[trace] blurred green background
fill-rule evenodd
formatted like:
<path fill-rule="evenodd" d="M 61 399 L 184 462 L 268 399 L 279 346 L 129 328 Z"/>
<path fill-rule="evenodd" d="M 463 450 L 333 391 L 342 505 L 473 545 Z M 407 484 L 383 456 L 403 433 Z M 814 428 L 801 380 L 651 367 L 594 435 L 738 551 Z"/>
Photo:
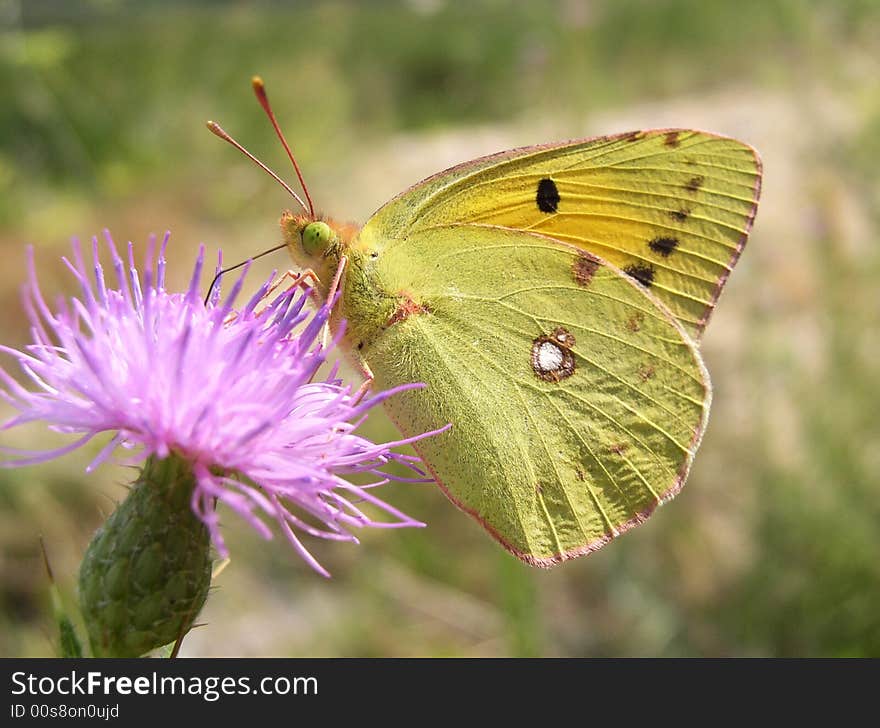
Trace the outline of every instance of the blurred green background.
<path fill-rule="evenodd" d="M 647 523 L 595 554 L 547 571 L 531 570 L 510 557 L 431 485 L 388 485 L 384 497 L 430 525 L 426 530 L 364 533 L 362 546 L 308 542 L 334 576 L 329 582 L 313 574 L 279 538 L 266 543 L 231 515 L 225 529 L 233 555 L 182 653 L 192 655 L 665 655 L 880 656 L 880 244 L 880 2 L 745 0 L 729 3 L 680 0 L 292 3 L 0 0 L 0 342 L 21 347 L 29 338 L 17 291 L 24 277 L 24 245 L 34 243 L 44 292 L 73 291 L 60 259 L 74 234 L 87 238 L 105 228 L 142 246 L 149 233 L 172 229 L 173 284 L 183 285 L 199 241 L 237 261 L 278 242 L 277 215 L 290 202 L 274 183 L 203 129 L 212 117 L 288 178 L 293 176 L 248 86 L 251 74 L 261 73 L 320 208 L 339 218 L 363 221 L 378 205 L 420 178 L 454 163 L 512 146 L 656 126 L 696 127 L 733 135 L 758 147 L 765 162 L 765 187 L 753 236 L 705 335 L 703 349 L 716 389 L 710 425 L 686 489 Z M 110 465 L 88 478 L 83 471 L 94 449 L 43 466 L 0 471 L 0 655 L 43 656 L 56 651 L 37 540 L 42 533 L 63 593 L 73 603 L 77 564 L 94 530 L 122 495 L 128 472 Z M 40 431 L 3 433 L 4 445 L 33 446 Z M 374 437 L 394 436 L 381 415 L 371 424 Z M 282 254 L 259 268 L 286 267 Z"/>

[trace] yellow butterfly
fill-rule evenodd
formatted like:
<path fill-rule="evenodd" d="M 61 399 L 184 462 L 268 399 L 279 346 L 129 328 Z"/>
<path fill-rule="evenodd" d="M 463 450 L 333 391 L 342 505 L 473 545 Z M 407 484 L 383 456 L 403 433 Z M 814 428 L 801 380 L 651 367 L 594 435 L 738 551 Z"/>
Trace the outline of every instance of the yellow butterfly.
<path fill-rule="evenodd" d="M 294 260 L 318 280 L 317 291 L 325 299 L 341 287 L 341 302 L 332 325 L 348 320 L 344 341 L 365 373 L 382 389 L 418 380 L 428 388 L 406 392 L 385 401 L 389 414 L 406 437 L 452 424 L 448 432 L 420 441 L 415 447 L 449 499 L 480 522 L 510 552 L 530 564 L 545 567 L 593 551 L 646 518 L 681 489 L 706 426 L 712 386 L 696 346 L 719 295 L 744 246 L 756 212 L 762 167 L 755 150 L 739 141 L 700 131 L 667 128 L 515 149 L 464 163 L 420 182 L 379 209 L 360 230 L 316 217 L 310 203 L 303 214 L 284 213 L 281 220 L 284 241 Z M 278 131 L 261 80 L 253 80 L 256 93 Z"/>

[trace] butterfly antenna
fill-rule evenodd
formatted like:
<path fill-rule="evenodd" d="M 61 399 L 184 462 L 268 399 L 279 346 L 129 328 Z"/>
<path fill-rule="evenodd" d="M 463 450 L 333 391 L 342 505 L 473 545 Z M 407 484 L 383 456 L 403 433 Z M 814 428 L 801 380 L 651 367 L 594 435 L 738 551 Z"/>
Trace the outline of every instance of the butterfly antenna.
<path fill-rule="evenodd" d="M 258 254 L 250 258 L 235 265 L 220 270 L 214 277 L 209 287 L 204 303 L 207 306 L 214 288 L 218 280 L 225 274 L 235 270 L 245 265 L 249 262 L 260 258 L 286 247 L 287 243 L 282 243 Z"/>
<path fill-rule="evenodd" d="M 308 203 L 308 209 L 311 216 L 314 217 L 314 208 L 313 203 L 297 162 L 282 132 L 270 105 L 263 80 L 258 76 L 252 77 L 252 87 L 259 102 L 269 119 L 290 160 L 292 163 Z"/>
<path fill-rule="evenodd" d="M 304 211 L 308 211 L 312 205 L 310 199 L 308 208 L 301 198 L 294 190 L 266 165 L 258 159 L 227 133 L 220 125 L 213 121 L 208 121 L 207 126 L 210 131 L 218 137 L 229 143 L 247 157 L 283 187 L 300 205 Z"/>

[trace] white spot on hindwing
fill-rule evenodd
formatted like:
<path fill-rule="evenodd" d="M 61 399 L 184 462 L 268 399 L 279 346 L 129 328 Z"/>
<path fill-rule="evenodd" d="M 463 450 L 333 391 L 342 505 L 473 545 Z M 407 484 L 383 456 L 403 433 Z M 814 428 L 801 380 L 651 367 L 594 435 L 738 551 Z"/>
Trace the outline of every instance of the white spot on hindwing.
<path fill-rule="evenodd" d="M 542 372 L 546 373 L 558 370 L 563 363 L 564 355 L 563 350 L 555 343 L 551 341 L 544 341 L 538 346 L 537 353 L 537 361 L 536 368 Z"/>
<path fill-rule="evenodd" d="M 557 382 L 572 375 L 575 369 L 574 355 L 571 350 L 575 343 L 574 336 L 564 328 L 558 327 L 550 335 L 544 334 L 534 340 L 531 352 L 531 363 L 534 373 L 544 381 Z"/>

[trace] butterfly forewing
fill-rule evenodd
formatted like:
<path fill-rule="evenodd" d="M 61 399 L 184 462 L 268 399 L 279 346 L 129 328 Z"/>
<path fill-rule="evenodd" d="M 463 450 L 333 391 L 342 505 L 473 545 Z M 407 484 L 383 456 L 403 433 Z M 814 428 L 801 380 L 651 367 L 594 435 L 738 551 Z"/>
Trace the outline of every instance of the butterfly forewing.
<path fill-rule="evenodd" d="M 703 430 L 709 402 L 708 376 L 689 336 L 650 292 L 601 258 L 543 236 L 497 227 L 464 225 L 428 228 L 389 243 L 375 262 L 376 281 L 383 290 L 398 292 L 415 304 L 362 350 L 382 389 L 417 380 L 428 388 L 396 395 L 385 404 L 405 434 L 413 435 L 452 423 L 451 431 L 420 441 L 418 450 L 452 501 L 474 516 L 513 553 L 530 563 L 546 566 L 595 549 L 643 519 L 681 487 Z M 345 306 L 364 305 L 355 293 Z"/>
<path fill-rule="evenodd" d="M 363 234 L 397 238 L 432 227 L 460 223 L 493 225 L 541 233 L 594 253 L 616 266 L 653 293 L 694 337 L 699 337 L 731 269 L 744 246 L 756 209 L 760 185 L 760 163 L 753 149 L 735 140 L 690 130 L 656 130 L 509 151 L 463 164 L 422 182 L 387 204 L 368 223 Z"/>

